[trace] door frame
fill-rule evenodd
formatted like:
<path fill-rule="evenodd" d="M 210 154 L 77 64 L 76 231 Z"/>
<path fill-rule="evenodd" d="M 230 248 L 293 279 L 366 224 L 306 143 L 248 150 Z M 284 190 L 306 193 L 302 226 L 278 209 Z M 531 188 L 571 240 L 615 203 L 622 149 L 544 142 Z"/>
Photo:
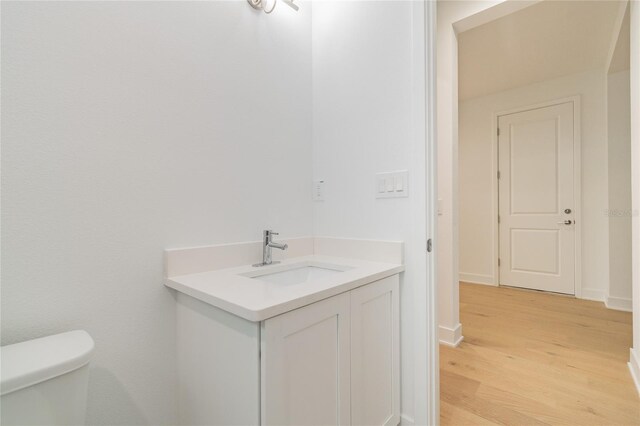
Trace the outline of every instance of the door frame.
<path fill-rule="evenodd" d="M 499 206 L 499 179 L 497 178 L 499 161 L 498 140 L 497 130 L 499 117 L 512 114 L 568 103 L 573 103 L 573 149 L 574 172 L 573 173 L 575 225 L 574 251 L 575 255 L 574 264 L 574 294 L 576 298 L 582 298 L 581 259 L 581 243 L 582 221 L 581 212 L 582 208 L 581 199 L 582 184 L 581 179 L 581 126 L 580 122 L 581 112 L 581 97 L 577 95 L 543 102 L 495 112 L 492 117 L 493 138 L 492 143 L 492 174 L 495 178 L 495 182 L 492 188 L 494 227 L 493 240 L 494 262 L 494 286 L 500 286 L 500 275 L 498 260 L 500 251 L 499 242 L 500 226 L 498 222 Z"/>
<path fill-rule="evenodd" d="M 438 324 L 437 255 L 438 240 L 437 231 L 437 72 L 436 64 L 437 52 L 437 1 L 424 0 L 413 3 L 418 20 L 415 24 L 417 40 L 414 40 L 415 57 L 413 78 L 416 83 L 415 111 L 418 116 L 414 118 L 417 139 L 415 144 L 422 148 L 416 150 L 419 163 L 423 174 L 420 178 L 425 182 L 424 210 L 425 216 L 418 219 L 418 223 L 424 223 L 424 244 L 421 248 L 426 255 L 425 283 L 415 289 L 416 307 L 415 345 L 414 396 L 415 407 L 413 420 L 402 415 L 401 424 L 410 426 L 422 424 L 437 425 L 440 419 L 440 408 Z M 428 241 L 432 243 L 430 248 Z"/>

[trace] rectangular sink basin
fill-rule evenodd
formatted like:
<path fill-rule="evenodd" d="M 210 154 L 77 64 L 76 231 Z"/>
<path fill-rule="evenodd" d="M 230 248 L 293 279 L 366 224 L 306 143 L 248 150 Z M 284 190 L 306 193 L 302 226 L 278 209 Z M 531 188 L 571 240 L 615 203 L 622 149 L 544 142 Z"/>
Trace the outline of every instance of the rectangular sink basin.
<path fill-rule="evenodd" d="M 294 264 L 290 265 L 285 265 L 269 270 L 260 271 L 243 274 L 244 276 L 262 281 L 282 285 L 293 285 L 306 283 L 314 281 L 340 273 L 351 268 L 351 267 L 339 265 L 321 265 Z"/>

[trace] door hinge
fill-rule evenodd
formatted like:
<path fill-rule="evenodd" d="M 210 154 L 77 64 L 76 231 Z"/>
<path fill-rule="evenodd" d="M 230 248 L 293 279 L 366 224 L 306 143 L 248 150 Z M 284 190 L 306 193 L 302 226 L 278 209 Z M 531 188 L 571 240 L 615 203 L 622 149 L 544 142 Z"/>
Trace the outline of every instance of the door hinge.
<path fill-rule="evenodd" d="M 497 179 L 500 179 L 501 175 L 500 171 L 498 169 L 497 174 Z"/>
<path fill-rule="evenodd" d="M 501 135 L 500 134 L 500 129 L 498 126 L 497 131 L 497 136 Z"/>
<path fill-rule="evenodd" d="M 501 261 L 499 257 L 498 259 L 498 266 L 502 265 L 501 264 Z"/>
<path fill-rule="evenodd" d="M 500 215 L 498 215 L 498 223 L 500 223 L 501 222 Z"/>
<path fill-rule="evenodd" d="M 427 252 L 431 253 L 432 251 L 432 240 L 430 237 L 427 241 Z"/>

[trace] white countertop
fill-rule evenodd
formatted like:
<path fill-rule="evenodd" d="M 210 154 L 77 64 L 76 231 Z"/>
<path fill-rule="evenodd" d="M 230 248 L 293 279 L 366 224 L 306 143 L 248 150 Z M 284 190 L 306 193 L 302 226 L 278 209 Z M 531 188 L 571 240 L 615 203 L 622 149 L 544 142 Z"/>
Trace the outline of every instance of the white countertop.
<path fill-rule="evenodd" d="M 250 265 L 166 278 L 165 285 L 171 288 L 248 320 L 258 322 L 381 279 L 404 271 L 404 266 L 400 264 L 384 263 L 346 258 L 314 255 L 288 259 L 279 264 L 260 267 L 254 267 Z M 325 267 L 332 269 L 336 267 L 347 267 L 348 269 L 334 274 L 299 284 L 283 284 L 264 281 L 246 275 L 262 275 L 291 268 L 291 265 Z"/>

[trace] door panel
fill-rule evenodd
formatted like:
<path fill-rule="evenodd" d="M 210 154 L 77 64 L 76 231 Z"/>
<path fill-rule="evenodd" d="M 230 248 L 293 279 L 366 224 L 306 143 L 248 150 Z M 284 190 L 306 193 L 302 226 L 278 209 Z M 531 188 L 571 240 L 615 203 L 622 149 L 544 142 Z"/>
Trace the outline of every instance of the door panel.
<path fill-rule="evenodd" d="M 397 425 L 400 420 L 400 405 L 399 382 L 400 373 L 399 346 L 399 279 L 396 275 L 356 289 L 351 292 L 351 369 L 352 425 Z"/>
<path fill-rule="evenodd" d="M 559 230 L 553 230 L 511 229 L 511 265 L 513 271 L 532 272 L 555 274 L 559 273 L 558 255 L 559 249 Z M 538 255 L 532 256 L 532 252 Z"/>
<path fill-rule="evenodd" d="M 350 304 L 349 293 L 345 293 L 269 319 L 263 323 L 261 360 L 262 392 L 262 425 L 346 425 L 350 423 Z"/>
<path fill-rule="evenodd" d="M 506 115 L 499 117 L 499 163 L 500 177 L 499 184 L 500 284 L 570 294 L 574 294 L 575 241 L 574 212 L 578 206 L 574 206 L 573 155 L 573 102 Z M 570 214 L 565 213 L 564 209 L 572 209 Z M 568 219 L 572 224 L 564 224 Z"/>
<path fill-rule="evenodd" d="M 512 215 L 521 214 L 555 214 L 558 210 L 558 176 L 557 123 L 554 119 L 550 120 L 528 122 L 512 124 L 510 128 L 510 175 L 511 179 L 510 190 L 511 206 L 510 211 Z"/>

